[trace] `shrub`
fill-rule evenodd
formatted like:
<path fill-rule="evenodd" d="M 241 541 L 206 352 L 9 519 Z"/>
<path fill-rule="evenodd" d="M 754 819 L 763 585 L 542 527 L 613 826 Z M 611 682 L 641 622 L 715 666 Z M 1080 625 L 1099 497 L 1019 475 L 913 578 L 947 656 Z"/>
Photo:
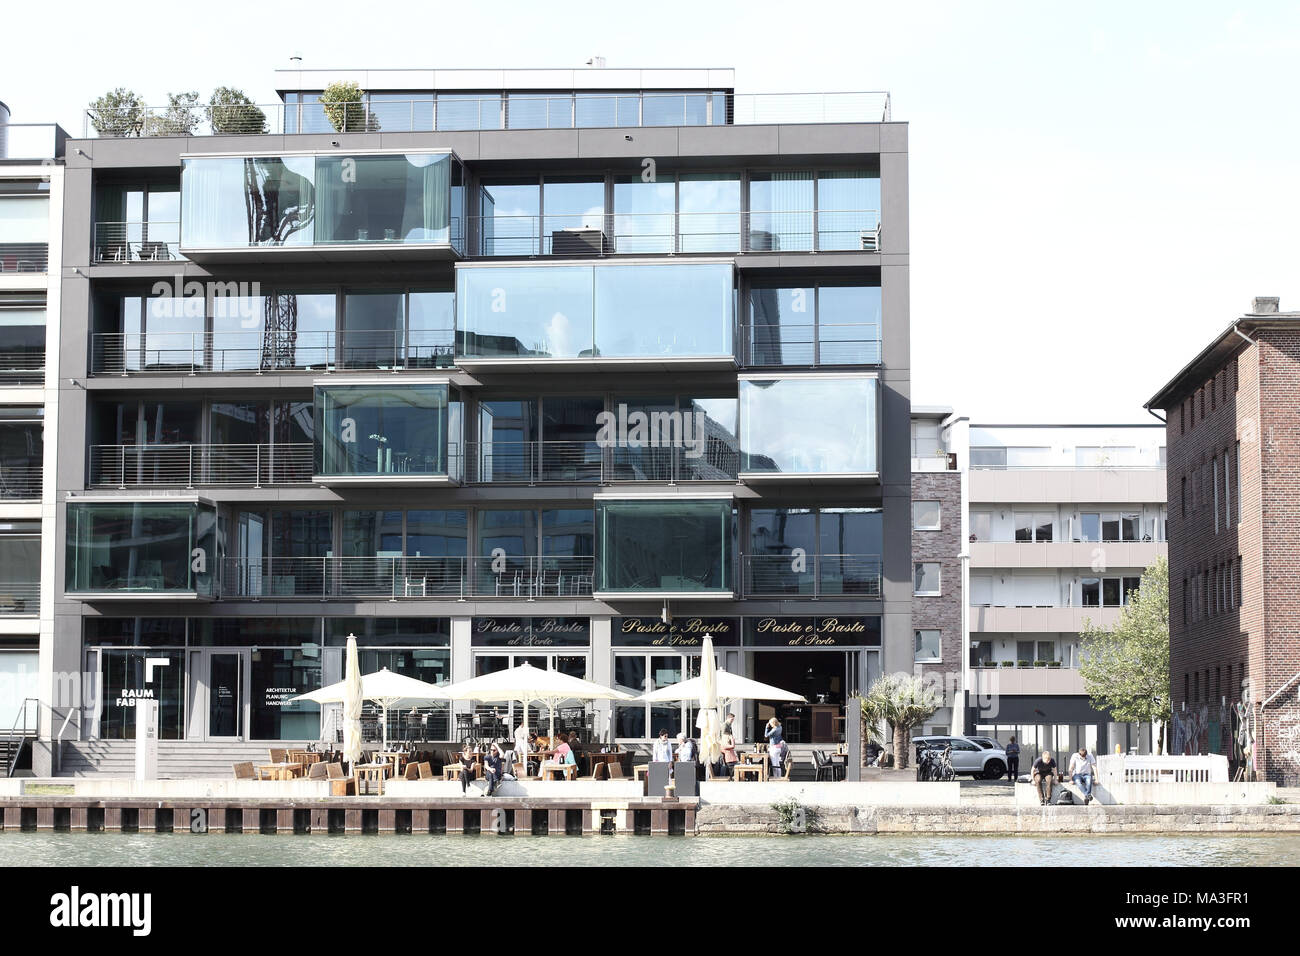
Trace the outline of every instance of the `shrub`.
<path fill-rule="evenodd" d="M 267 132 L 266 114 L 258 107 L 240 90 L 227 87 L 219 87 L 212 93 L 205 111 L 208 122 L 214 134 L 236 134 L 243 133 L 258 134 Z"/>
<path fill-rule="evenodd" d="M 326 116 L 337 132 L 362 132 L 378 129 L 378 123 L 367 116 L 364 106 L 364 91 L 355 82 L 336 82 L 328 85 L 319 98 Z"/>
<path fill-rule="evenodd" d="M 93 101 L 88 110 L 90 120 L 97 134 L 101 136 L 117 137 L 140 136 L 143 130 L 145 113 L 145 105 L 141 97 L 133 91 L 118 87 Z"/>

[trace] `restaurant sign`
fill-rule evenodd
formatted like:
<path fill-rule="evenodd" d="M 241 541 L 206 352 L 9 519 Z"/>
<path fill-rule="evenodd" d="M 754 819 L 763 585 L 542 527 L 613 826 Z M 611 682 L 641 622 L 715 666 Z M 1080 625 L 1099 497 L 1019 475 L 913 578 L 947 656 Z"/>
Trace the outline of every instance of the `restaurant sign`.
<path fill-rule="evenodd" d="M 879 617 L 841 617 L 820 618 L 804 617 L 752 617 L 745 620 L 745 645 L 764 647 L 796 647 L 817 648 L 861 646 L 878 647 L 881 643 L 881 621 Z"/>
<path fill-rule="evenodd" d="M 471 640 L 472 646 L 510 648 L 584 647 L 590 644 L 590 624 L 588 618 L 580 617 L 518 618 L 483 618 L 473 618 Z"/>
<path fill-rule="evenodd" d="M 716 646 L 736 646 L 739 642 L 738 620 L 734 618 L 717 618 L 689 617 L 675 618 L 667 625 L 658 617 L 615 617 L 613 621 L 611 644 L 617 647 L 651 647 L 698 648 L 702 645 L 705 634 L 710 634 Z"/>

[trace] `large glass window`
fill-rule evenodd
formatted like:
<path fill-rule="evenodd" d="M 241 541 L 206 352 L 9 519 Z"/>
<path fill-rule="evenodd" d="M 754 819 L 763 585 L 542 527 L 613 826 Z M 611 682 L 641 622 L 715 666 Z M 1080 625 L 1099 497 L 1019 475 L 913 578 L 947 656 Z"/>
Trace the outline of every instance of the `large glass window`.
<path fill-rule="evenodd" d="M 598 590 L 610 592 L 707 592 L 726 593 L 733 590 L 733 545 L 735 525 L 731 499 L 675 501 L 671 500 L 597 500 L 596 520 L 599 545 Z"/>
<path fill-rule="evenodd" d="M 877 381 L 872 377 L 850 378 L 807 377 L 776 379 L 745 379 L 739 383 L 742 472 L 835 475 L 870 474 L 877 473 Z"/>
<path fill-rule="evenodd" d="M 39 522 L 6 522 L 0 525 L 0 615 L 36 615 L 39 610 L 41 556 L 41 544 Z"/>
<path fill-rule="evenodd" d="M 556 358 L 660 358 L 727 357 L 733 355 L 733 267 L 727 263 L 671 263 L 662 265 L 544 266 L 468 268 L 457 270 L 460 353 L 469 358 L 498 356 Z"/>
<path fill-rule="evenodd" d="M 673 178 L 657 179 L 647 182 L 639 176 L 621 176 L 614 179 L 614 214 L 612 218 L 615 250 L 621 254 L 654 253 L 671 253 L 676 251 L 675 236 L 675 218 L 676 186 Z"/>
<path fill-rule="evenodd" d="M 0 498 L 40 498 L 43 470 L 43 408 L 0 408 Z"/>
<path fill-rule="evenodd" d="M 462 176 L 448 153 L 415 153 L 395 155 L 246 157 L 193 158 L 182 161 L 182 245 L 188 249 L 214 249 L 271 246 L 370 243 L 453 244 L 461 231 L 458 191 Z"/>
<path fill-rule="evenodd" d="M 141 698 L 156 699 L 159 703 L 159 739 L 174 740 L 183 738 L 184 691 L 186 675 L 184 650 L 151 647 L 146 650 L 124 649 L 104 649 L 101 653 L 102 686 L 98 737 L 105 739 L 133 739 L 135 734 L 136 701 Z M 146 663 L 160 658 L 168 661 L 165 666 Z"/>
<path fill-rule="evenodd" d="M 537 255 L 540 251 L 541 185 L 536 177 L 524 178 L 498 179 L 486 178 L 481 181 L 479 195 L 479 242 L 483 255 Z"/>
<path fill-rule="evenodd" d="M 876 286 L 780 286 L 760 284 L 750 287 L 746 363 L 753 366 L 840 364 L 874 364 L 880 362 L 881 314 L 880 288 Z"/>
<path fill-rule="evenodd" d="M 614 653 L 614 689 L 636 696 L 700 675 L 700 654 L 652 654 L 634 653 Z M 691 705 L 674 702 L 660 703 L 620 702 L 614 705 L 614 738 L 625 740 L 656 739 L 661 731 L 666 730 L 672 739 L 680 732 L 694 733 L 694 728 L 685 724 Z"/>
<path fill-rule="evenodd" d="M 753 251 L 812 251 L 814 247 L 813 227 L 814 193 L 813 172 L 806 170 L 752 172 L 749 178 L 749 209 L 748 248 Z"/>
<path fill-rule="evenodd" d="M 122 502 L 69 502 L 67 512 L 67 563 L 66 588 L 69 593 L 106 592 L 121 594 L 177 592 L 212 595 L 216 559 L 216 509 L 204 503 Z"/>
<path fill-rule="evenodd" d="M 682 173 L 679 178 L 679 235 L 680 251 L 687 253 L 736 252 L 740 250 L 741 226 L 741 178 L 739 173 L 702 173 Z"/>
<path fill-rule="evenodd" d="M 21 294 L 8 295 L 0 294 L 0 382 L 40 381 L 45 364 L 46 338 L 46 306 L 44 298 Z M 0 249 L 0 261 L 5 256 Z"/>
<path fill-rule="evenodd" d="M 544 220 L 542 224 L 543 249 L 549 254 L 562 255 L 589 255 L 605 251 L 598 240 L 593 240 L 592 231 L 604 232 L 605 183 L 603 178 L 546 177 L 543 188 L 543 202 Z"/>
<path fill-rule="evenodd" d="M 880 197 L 880 181 L 878 176 L 861 170 L 844 171 L 820 171 L 817 176 L 817 247 L 819 251 L 842 250 L 858 250 L 870 247 L 863 242 L 863 232 L 870 233 L 879 223 Z"/>
<path fill-rule="evenodd" d="M 317 386 L 315 419 L 319 426 L 317 449 L 317 474 L 331 476 L 458 476 L 460 455 L 460 404 L 456 394 L 448 385 L 381 386 Z"/>

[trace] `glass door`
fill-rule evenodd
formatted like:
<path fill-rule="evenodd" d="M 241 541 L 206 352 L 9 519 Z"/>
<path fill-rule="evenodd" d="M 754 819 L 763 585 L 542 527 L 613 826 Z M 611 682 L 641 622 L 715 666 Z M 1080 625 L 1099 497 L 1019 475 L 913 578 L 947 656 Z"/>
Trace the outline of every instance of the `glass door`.
<path fill-rule="evenodd" d="M 206 700 L 207 739 L 226 739 L 241 740 L 247 738 L 248 682 L 248 652 L 244 650 L 208 650 L 206 654 Z"/>

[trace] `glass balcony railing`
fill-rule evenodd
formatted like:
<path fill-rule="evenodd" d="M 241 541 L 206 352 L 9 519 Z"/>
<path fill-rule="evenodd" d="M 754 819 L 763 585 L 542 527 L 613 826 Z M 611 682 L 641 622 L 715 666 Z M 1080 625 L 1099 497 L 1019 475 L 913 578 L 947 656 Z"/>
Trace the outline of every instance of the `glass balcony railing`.
<path fill-rule="evenodd" d="M 95 224 L 94 261 L 102 263 L 181 261 L 185 258 L 180 252 L 180 224 L 176 222 L 138 222 L 99 222 Z"/>
<path fill-rule="evenodd" d="M 465 176 L 460 160 L 445 151 L 424 153 L 190 158 L 183 161 L 181 184 L 182 217 L 179 248 L 189 254 L 251 249 L 299 249 L 335 247 L 400 249 L 422 247 L 464 252 Z"/>
<path fill-rule="evenodd" d="M 547 93 L 485 93 L 371 94 L 361 102 L 338 104 L 328 116 L 315 93 L 290 94 L 301 99 L 271 104 L 226 106 L 205 117 L 203 107 L 129 107 L 118 110 L 87 109 L 84 135 L 106 137 L 223 135 L 361 132 L 426 132 L 438 130 L 479 130 L 827 123 L 888 123 L 892 113 L 888 91 L 854 92 L 747 94 L 700 90 L 669 92 L 650 91 Z"/>
<path fill-rule="evenodd" d="M 174 486 L 178 487 L 213 486 L 259 487 L 263 485 L 308 484 L 312 481 L 313 445 L 309 443 L 280 444 L 91 445 L 89 462 L 91 486 L 100 487 Z"/>
<path fill-rule="evenodd" d="M 802 210 L 773 212 L 736 212 L 624 213 L 548 216 L 491 215 L 470 217 L 474 254 L 481 256 L 561 256 L 566 257 L 657 254 L 862 251 L 880 251 L 880 216 L 878 210 Z"/>
<path fill-rule="evenodd" d="M 448 556 L 362 556 L 358 557 L 307 557 L 227 558 L 223 563 L 222 596 L 226 598 L 310 599 L 489 598 L 561 598 L 591 595 L 593 558 L 580 556 L 482 557 Z"/>
<path fill-rule="evenodd" d="M 179 373 L 215 373 L 280 370 L 327 371 L 342 369 L 412 370 L 446 368 L 453 364 L 452 330 L 323 332 L 270 329 L 226 332 L 93 333 L 91 372 L 98 374 Z M 0 351 L 0 377 L 4 374 L 4 353 Z"/>
<path fill-rule="evenodd" d="M 749 478 L 791 476 L 803 478 L 839 478 L 872 475 L 878 473 L 878 381 L 874 376 L 819 373 L 768 378 L 746 377 L 739 382 L 741 473 Z"/>
<path fill-rule="evenodd" d="M 457 300 L 458 355 L 468 360 L 523 359 L 615 360 L 632 358 L 669 360 L 718 359 L 734 361 L 733 339 L 735 320 L 734 267 L 728 262 L 467 266 L 457 269 Z"/>

